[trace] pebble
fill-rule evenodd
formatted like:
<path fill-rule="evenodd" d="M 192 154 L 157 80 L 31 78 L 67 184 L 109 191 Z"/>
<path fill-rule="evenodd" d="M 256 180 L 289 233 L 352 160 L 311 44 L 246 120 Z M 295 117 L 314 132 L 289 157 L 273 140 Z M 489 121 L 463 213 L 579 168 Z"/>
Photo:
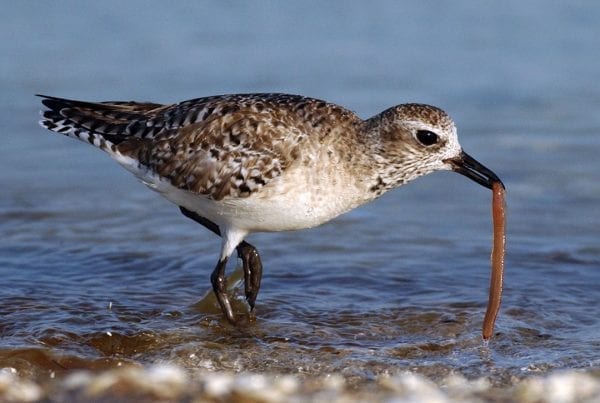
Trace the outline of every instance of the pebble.
<path fill-rule="evenodd" d="M 30 380 L 19 378 L 16 369 L 11 367 L 0 369 L 0 401 L 5 402 L 32 402 L 40 400 L 44 395 L 42 387 Z"/>
<path fill-rule="evenodd" d="M 336 374 L 312 378 L 306 373 L 296 375 L 280 374 L 210 371 L 205 369 L 187 370 L 171 364 L 157 364 L 146 367 L 121 367 L 101 372 L 77 371 L 55 376 L 39 383 L 21 378 L 15 368 L 0 369 L 0 402 L 33 402 L 41 400 L 82 402 L 93 401 L 236 401 L 269 403 L 282 401 L 293 402 L 311 402 L 348 403 L 366 401 L 393 403 L 414 402 L 442 403 L 451 402 L 511 401 L 527 403 L 542 402 L 569 403 L 574 402 L 592 403 L 600 401 L 600 372 L 562 371 L 516 380 L 514 385 L 501 387 L 492 385 L 486 377 L 470 380 L 459 374 L 452 374 L 437 382 L 413 372 L 402 372 L 378 377 L 376 382 L 357 385 L 350 384 L 343 376 Z"/>

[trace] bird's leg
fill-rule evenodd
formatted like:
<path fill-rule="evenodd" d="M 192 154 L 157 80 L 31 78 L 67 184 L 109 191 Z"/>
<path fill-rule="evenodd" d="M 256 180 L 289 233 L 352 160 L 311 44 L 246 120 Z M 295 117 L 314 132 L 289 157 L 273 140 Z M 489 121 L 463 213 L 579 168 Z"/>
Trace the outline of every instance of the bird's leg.
<path fill-rule="evenodd" d="M 242 260 L 244 272 L 245 290 L 245 296 L 252 311 L 254 309 L 255 303 L 260 287 L 262 275 L 262 264 L 259 253 L 255 247 L 243 240 L 237 247 L 238 257 Z M 194 212 L 188 210 L 183 207 L 180 207 L 181 212 L 187 217 L 202 225 L 220 237 L 221 233 L 218 225 Z"/>
<path fill-rule="evenodd" d="M 214 270 L 211 275 L 211 281 L 213 288 L 215 294 L 223 312 L 227 319 L 230 323 L 235 324 L 235 319 L 230 302 L 226 293 L 226 286 L 225 269 L 228 258 L 226 256 L 218 261 L 216 266 Z"/>
<path fill-rule="evenodd" d="M 196 222 L 200 224 L 214 233 L 218 236 L 222 236 L 219 228 L 216 224 L 209 220 L 185 208 L 180 206 L 180 210 L 182 214 Z"/>
<path fill-rule="evenodd" d="M 237 248 L 238 255 L 242 260 L 244 272 L 245 286 L 245 293 L 246 299 L 252 311 L 254 310 L 256 300 L 260 287 L 262 275 L 262 264 L 259 253 L 256 248 L 247 242 L 243 241 Z"/>

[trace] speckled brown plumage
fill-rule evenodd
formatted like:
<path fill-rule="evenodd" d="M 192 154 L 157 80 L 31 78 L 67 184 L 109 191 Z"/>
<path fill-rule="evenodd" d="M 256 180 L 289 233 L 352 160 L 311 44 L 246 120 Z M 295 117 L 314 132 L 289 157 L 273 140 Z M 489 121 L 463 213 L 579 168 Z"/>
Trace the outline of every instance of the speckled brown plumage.
<path fill-rule="evenodd" d="M 44 113 L 44 125 L 54 131 L 53 122 L 62 121 L 62 127 L 74 127 L 99 135 L 113 143 L 116 151 L 138 160 L 140 164 L 170 181 L 174 186 L 220 200 L 226 197 L 246 197 L 260 189 L 282 173 L 289 166 L 307 157 L 303 151 L 303 143 L 308 139 L 324 143 L 334 143 L 339 140 L 328 140 L 328 136 L 352 136 L 363 123 L 354 113 L 336 105 L 305 97 L 283 94 L 250 94 L 201 98 L 167 106 L 149 103 L 121 102 L 92 103 L 49 98 L 42 101 L 50 110 Z"/>

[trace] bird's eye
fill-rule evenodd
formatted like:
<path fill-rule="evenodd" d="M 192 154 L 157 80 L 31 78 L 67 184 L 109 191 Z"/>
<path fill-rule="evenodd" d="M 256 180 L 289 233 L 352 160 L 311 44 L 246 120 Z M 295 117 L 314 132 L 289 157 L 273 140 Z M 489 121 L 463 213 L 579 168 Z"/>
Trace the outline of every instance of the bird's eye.
<path fill-rule="evenodd" d="M 439 139 L 438 135 L 436 133 L 426 130 L 419 130 L 416 134 L 416 138 L 417 138 L 419 142 L 426 146 L 430 146 L 437 143 Z"/>

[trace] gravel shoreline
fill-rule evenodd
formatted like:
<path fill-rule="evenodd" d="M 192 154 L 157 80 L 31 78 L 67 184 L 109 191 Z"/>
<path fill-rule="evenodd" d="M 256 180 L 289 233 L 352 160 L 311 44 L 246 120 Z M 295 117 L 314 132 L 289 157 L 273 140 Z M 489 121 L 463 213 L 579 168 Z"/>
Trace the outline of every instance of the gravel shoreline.
<path fill-rule="evenodd" d="M 15 368 L 3 368 L 0 372 L 0 401 L 13 402 L 59 401 L 80 402 L 178 401 L 249 402 L 359 402 L 364 401 L 385 402 L 451 402 L 511 401 L 524 402 L 600 402 L 600 371 L 562 371 L 515 380 L 510 386 L 496 386 L 488 378 L 467 379 L 458 374 L 449 375 L 441 381 L 435 382 L 421 375 L 409 372 L 381 376 L 374 381 L 352 386 L 340 375 L 333 374 L 316 378 L 288 375 L 198 371 L 188 371 L 173 365 L 162 364 L 145 367 L 127 367 L 98 372 L 74 371 L 60 378 L 51 378 L 38 382 L 20 377 Z"/>

